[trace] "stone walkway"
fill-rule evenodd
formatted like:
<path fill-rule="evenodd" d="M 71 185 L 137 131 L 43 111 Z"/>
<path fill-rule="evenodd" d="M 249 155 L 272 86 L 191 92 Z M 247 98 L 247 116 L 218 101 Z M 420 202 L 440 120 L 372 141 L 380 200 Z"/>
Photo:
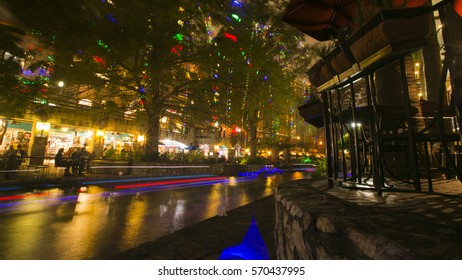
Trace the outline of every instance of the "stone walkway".
<path fill-rule="evenodd" d="M 276 233 L 278 256 L 287 259 L 299 258 L 304 259 L 462 259 L 462 184 L 458 181 L 448 181 L 435 186 L 435 193 L 415 192 L 409 189 L 395 189 L 385 192 L 380 198 L 373 191 L 338 187 L 327 188 L 325 180 L 316 181 L 298 180 L 280 186 L 275 197 L 277 217 Z"/>

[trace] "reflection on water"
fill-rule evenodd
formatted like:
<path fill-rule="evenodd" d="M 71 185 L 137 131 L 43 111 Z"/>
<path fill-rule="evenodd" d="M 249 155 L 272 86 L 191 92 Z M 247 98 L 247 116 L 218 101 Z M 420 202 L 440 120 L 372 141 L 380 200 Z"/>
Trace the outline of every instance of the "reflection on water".
<path fill-rule="evenodd" d="M 160 204 L 159 206 L 160 216 L 162 217 L 168 213 L 170 211 L 174 210 L 175 208 L 176 202 L 173 195 L 171 195 L 168 201 L 164 204 Z"/>
<path fill-rule="evenodd" d="M 227 188 L 231 186 L 236 186 L 236 181 L 234 180 L 230 180 L 230 184 L 224 184 L 222 183 L 213 185 L 210 191 L 209 200 L 210 202 L 214 201 L 216 203 L 213 203 L 214 207 L 215 208 L 210 208 L 208 209 L 212 212 L 209 214 L 213 215 L 213 213 L 217 213 L 217 215 L 222 217 L 227 216 Z"/>
<path fill-rule="evenodd" d="M 10 195 L 0 194 L 0 259 L 99 259 L 122 250 L 128 249 L 216 215 L 225 216 L 227 211 L 272 194 L 275 186 L 290 179 L 300 179 L 305 177 L 306 173 L 290 173 L 288 174 L 254 178 L 232 177 L 227 178 L 217 177 L 183 180 L 182 186 L 178 181 L 168 181 L 164 184 L 158 181 L 153 185 L 145 184 L 134 187 L 125 184 L 123 190 L 107 185 L 92 185 L 50 189 L 34 192 Z"/>
<path fill-rule="evenodd" d="M 311 177 L 310 173 L 300 172 L 293 172 L 291 177 L 290 180 L 298 180 L 307 178 L 311 178 Z"/>
<path fill-rule="evenodd" d="M 117 213 L 117 209 L 118 209 L 115 197 L 117 195 L 113 192 L 106 193 L 108 194 L 103 196 L 105 201 L 107 202 L 107 210 L 106 212 L 108 217 L 111 216 L 116 215 Z"/>
<path fill-rule="evenodd" d="M 175 199 L 173 193 L 166 202 L 159 205 L 159 217 L 164 217 L 172 220 L 168 228 L 169 232 L 173 232 L 184 227 L 184 218 L 186 206 L 187 201 L 182 199 L 179 200 Z"/>
<path fill-rule="evenodd" d="M 126 226 L 124 231 L 121 237 L 126 240 L 136 240 L 141 229 L 143 225 L 144 219 L 147 211 L 149 211 L 148 204 L 144 200 L 144 194 L 137 193 L 131 198 L 129 203 L 127 209 L 126 219 L 130 226 Z M 137 245 L 130 241 L 129 246 L 135 247 Z"/>
<path fill-rule="evenodd" d="M 175 206 L 174 217 L 173 215 L 171 231 L 172 232 L 179 229 L 180 229 L 184 227 L 184 217 L 186 205 L 186 200 L 177 200 Z"/>

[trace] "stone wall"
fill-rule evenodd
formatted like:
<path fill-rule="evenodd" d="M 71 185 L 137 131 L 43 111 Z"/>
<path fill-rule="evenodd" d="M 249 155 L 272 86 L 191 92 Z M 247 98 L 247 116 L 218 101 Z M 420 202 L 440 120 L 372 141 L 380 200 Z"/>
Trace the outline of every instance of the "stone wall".
<path fill-rule="evenodd" d="M 454 210 L 461 202 L 461 196 L 449 197 L 445 195 L 409 192 L 389 192 L 379 197 L 371 190 L 364 190 L 340 188 L 327 188 L 327 180 L 299 180 L 280 185 L 275 192 L 275 209 L 276 213 L 275 232 L 278 259 L 315 259 L 319 260 L 336 259 L 462 259 L 462 246 L 460 242 L 462 235 L 462 212 Z"/>

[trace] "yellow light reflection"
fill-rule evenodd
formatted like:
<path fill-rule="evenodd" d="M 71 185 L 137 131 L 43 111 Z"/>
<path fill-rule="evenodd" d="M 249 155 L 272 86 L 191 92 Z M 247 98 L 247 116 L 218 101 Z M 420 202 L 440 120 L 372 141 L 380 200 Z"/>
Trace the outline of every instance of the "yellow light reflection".
<path fill-rule="evenodd" d="M 212 186 L 209 193 L 207 207 L 204 212 L 206 216 L 206 217 L 210 217 L 215 216 L 221 212 L 225 211 L 226 210 L 227 200 L 227 187 L 225 184 L 217 183 Z M 235 182 L 234 185 L 236 184 Z"/>
<path fill-rule="evenodd" d="M 130 204 L 127 206 L 128 212 L 126 216 L 126 226 L 123 233 L 123 240 L 127 240 L 127 244 L 131 247 L 138 245 L 135 243 L 129 243 L 136 240 L 136 238 L 141 231 L 143 224 L 144 217 L 147 212 L 147 204 L 144 200 L 145 196 L 139 193 L 133 197 Z"/>
<path fill-rule="evenodd" d="M 106 220 L 100 218 L 105 216 L 107 209 L 97 202 L 100 198 L 97 194 L 98 190 L 87 187 L 79 191 L 76 204 L 68 204 L 75 208 L 72 209 L 66 209 L 67 203 L 61 207 L 63 212 L 68 212 L 73 210 L 73 215 L 67 216 L 70 218 L 69 222 L 61 225 L 58 237 L 53 245 L 55 247 L 62 252 L 69 252 L 69 256 L 76 256 L 85 255 L 93 249 L 94 244 L 98 242 L 101 234 L 106 229 Z M 62 258 L 66 258 L 66 254 L 64 253 Z M 81 192 L 83 191 L 88 191 L 85 193 Z"/>
<path fill-rule="evenodd" d="M 274 183 L 273 182 L 273 178 L 271 177 L 267 177 L 266 179 L 265 188 L 263 194 L 263 196 L 267 196 L 272 194 L 273 192 L 273 187 Z"/>
<path fill-rule="evenodd" d="M 13 219 L 8 225 L 8 227 L 4 227 L 4 231 L 1 233 L 5 241 L 14 244 L 14 252 L 9 253 L 9 255 L 15 256 L 23 256 L 32 255 L 44 245 L 39 242 L 41 236 L 45 234 L 44 230 L 48 230 L 48 221 L 53 218 L 54 213 L 49 211 L 41 211 L 43 206 L 37 203 L 33 203 L 29 204 L 23 205 L 19 211 L 23 214 L 21 219 Z M 29 200 L 29 197 L 22 200 L 25 201 Z"/>
<path fill-rule="evenodd" d="M 237 186 L 237 178 L 233 176 L 229 177 L 229 183 L 228 181 L 229 186 Z"/>

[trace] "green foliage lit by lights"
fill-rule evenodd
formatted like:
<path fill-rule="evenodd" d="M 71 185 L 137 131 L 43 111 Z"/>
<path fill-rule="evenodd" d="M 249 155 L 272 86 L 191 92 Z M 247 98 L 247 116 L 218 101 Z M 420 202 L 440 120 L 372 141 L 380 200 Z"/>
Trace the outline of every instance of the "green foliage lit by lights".
<path fill-rule="evenodd" d="M 232 14 L 232 16 L 236 21 L 241 22 L 241 18 L 236 14 Z"/>
<path fill-rule="evenodd" d="M 182 33 L 178 33 L 176 34 L 175 34 L 173 38 L 179 41 L 183 41 L 184 39 L 184 35 L 180 34 Z"/>
<path fill-rule="evenodd" d="M 108 45 L 103 42 L 102 40 L 98 40 L 98 45 L 103 48 L 107 50 L 108 52 L 109 50 L 109 49 Z"/>
<path fill-rule="evenodd" d="M 33 34 L 31 35 L 42 35 L 41 31 L 40 30 L 32 29 L 31 33 Z"/>

